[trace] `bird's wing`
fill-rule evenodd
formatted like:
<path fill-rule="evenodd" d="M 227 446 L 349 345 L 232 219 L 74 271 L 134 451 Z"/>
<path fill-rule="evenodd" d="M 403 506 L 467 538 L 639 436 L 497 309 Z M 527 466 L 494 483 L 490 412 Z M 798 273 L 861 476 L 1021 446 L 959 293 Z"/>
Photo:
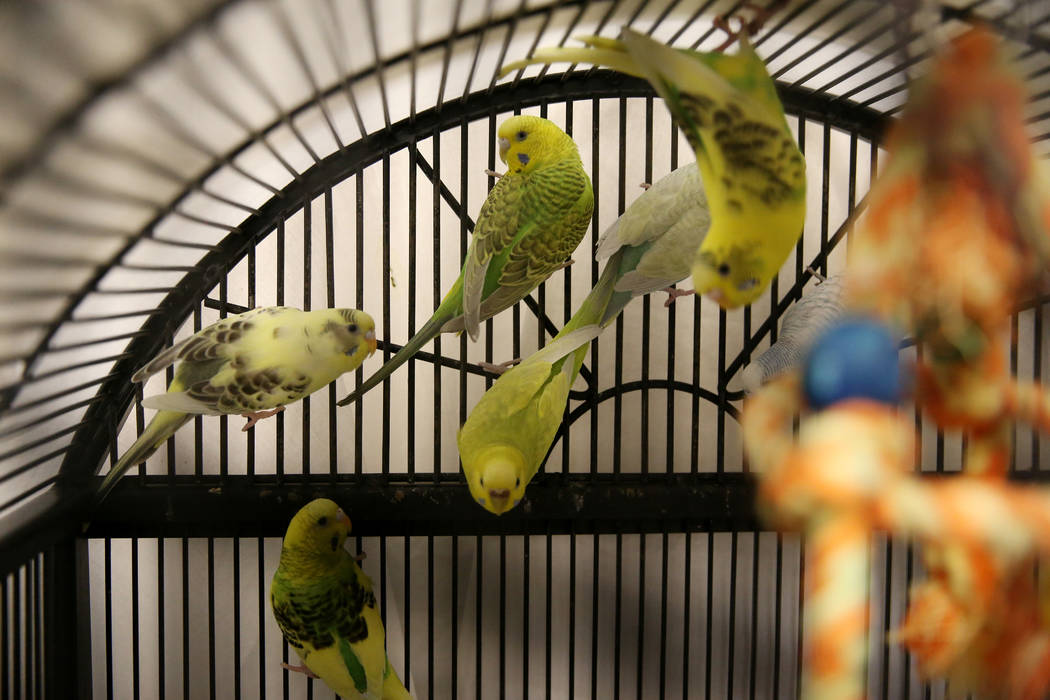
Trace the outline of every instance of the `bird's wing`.
<path fill-rule="evenodd" d="M 463 309 L 464 325 L 472 337 L 476 336 L 480 318 L 481 304 L 489 265 L 493 258 L 509 247 L 521 231 L 522 203 L 525 184 L 525 177 L 508 174 L 498 180 L 483 204 L 476 223 L 472 240 L 464 263 L 463 274 Z"/>
<path fill-rule="evenodd" d="M 501 193 L 487 215 L 479 216 L 478 225 L 483 237 L 476 241 L 489 255 L 483 279 L 474 281 L 475 290 L 468 289 L 467 273 L 474 242 L 464 269 L 464 328 L 475 338 L 480 319 L 489 318 L 516 303 L 560 267 L 577 246 L 590 220 L 589 181 L 578 160 L 574 159 L 546 167 L 521 178 L 515 178 L 520 184 Z M 515 176 L 505 175 L 498 184 Z M 493 248 L 499 242 L 506 242 L 498 249 Z M 483 288 L 491 289 L 489 293 L 482 295 Z M 515 229 L 507 230 L 512 221 Z M 486 205 L 493 201 L 491 193 Z M 503 210 L 519 210 L 512 214 Z M 472 332 L 471 319 L 475 319 Z"/>
<path fill-rule="evenodd" d="M 132 382 L 140 382 L 178 361 L 207 363 L 229 357 L 231 349 L 247 333 L 251 332 L 260 321 L 267 320 L 273 316 L 279 316 L 288 310 L 278 307 L 267 307 L 253 310 L 225 318 L 203 329 L 165 350 L 132 375 Z"/>

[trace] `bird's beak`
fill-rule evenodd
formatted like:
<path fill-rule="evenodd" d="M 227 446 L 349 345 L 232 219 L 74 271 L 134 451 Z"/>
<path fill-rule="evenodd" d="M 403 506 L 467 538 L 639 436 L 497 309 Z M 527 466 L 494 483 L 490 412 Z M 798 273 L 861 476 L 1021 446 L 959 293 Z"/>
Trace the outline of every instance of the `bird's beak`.
<path fill-rule="evenodd" d="M 718 287 L 714 287 L 708 294 L 709 298 L 716 302 L 721 308 L 729 308 L 725 305 L 729 302 L 722 289 Z"/>
<path fill-rule="evenodd" d="M 349 518 L 344 511 L 338 508 L 335 518 L 336 521 L 345 525 L 348 531 L 351 529 L 351 522 Z"/>
<path fill-rule="evenodd" d="M 501 161 L 506 162 L 506 153 L 510 147 L 510 142 L 508 139 L 500 137 L 498 140 L 499 149 Z"/>
<path fill-rule="evenodd" d="M 377 342 L 374 331 L 368 331 L 365 335 L 365 342 L 369 349 L 368 357 L 374 354 L 377 348 Z"/>
<path fill-rule="evenodd" d="M 499 512 L 496 514 L 501 514 L 510 509 L 509 501 L 510 493 L 510 489 L 489 489 L 488 494 L 493 506 Z"/>

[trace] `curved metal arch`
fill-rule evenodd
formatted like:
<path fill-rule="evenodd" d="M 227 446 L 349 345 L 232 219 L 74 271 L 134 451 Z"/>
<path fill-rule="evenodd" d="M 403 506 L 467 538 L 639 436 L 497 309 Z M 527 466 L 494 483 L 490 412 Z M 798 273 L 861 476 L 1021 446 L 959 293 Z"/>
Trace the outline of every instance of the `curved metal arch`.
<path fill-rule="evenodd" d="M 598 405 L 610 399 L 633 392 L 651 389 L 665 389 L 680 392 L 698 397 L 722 409 L 735 420 L 739 421 L 741 411 L 727 402 L 727 397 L 721 397 L 715 392 L 682 381 L 667 379 L 648 379 L 628 382 L 596 392 L 588 396 L 577 406 L 570 411 L 557 435 L 562 436 L 566 426 L 570 425 L 587 413 L 597 408 Z"/>
<path fill-rule="evenodd" d="M 607 71 L 589 71 L 583 74 L 557 74 L 540 79 L 495 87 L 418 114 L 415 119 L 405 119 L 380 132 L 373 133 L 323 159 L 242 222 L 211 251 L 176 286 L 127 347 L 123 359 L 116 362 L 84 418 L 60 467 L 65 481 L 89 478 L 135 394 L 129 378 L 136 369 L 161 349 L 164 341 L 204 298 L 205 294 L 282 220 L 287 219 L 331 185 L 414 143 L 417 139 L 513 107 L 528 107 L 555 102 L 598 98 L 653 97 L 651 87 L 642 80 Z M 873 109 L 833 100 L 799 87 L 781 88 L 786 110 L 809 120 L 827 122 L 850 129 L 867 138 L 876 139 L 884 127 L 885 117 Z M 172 206 L 189 193 L 188 188 Z"/>

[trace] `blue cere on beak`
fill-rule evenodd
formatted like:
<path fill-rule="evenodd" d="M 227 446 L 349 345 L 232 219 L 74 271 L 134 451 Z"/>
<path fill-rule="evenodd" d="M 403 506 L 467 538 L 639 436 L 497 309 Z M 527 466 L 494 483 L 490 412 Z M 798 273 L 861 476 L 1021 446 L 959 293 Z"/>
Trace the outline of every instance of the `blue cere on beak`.
<path fill-rule="evenodd" d="M 530 159 L 528 155 L 520 152 L 517 156 L 522 165 L 527 165 Z"/>

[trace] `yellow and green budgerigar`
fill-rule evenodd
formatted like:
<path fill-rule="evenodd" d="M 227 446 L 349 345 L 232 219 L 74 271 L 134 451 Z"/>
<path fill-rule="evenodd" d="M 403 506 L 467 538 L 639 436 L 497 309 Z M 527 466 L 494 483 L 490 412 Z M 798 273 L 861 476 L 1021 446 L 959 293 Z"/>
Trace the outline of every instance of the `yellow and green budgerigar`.
<path fill-rule="evenodd" d="M 302 661 L 303 666 L 285 667 L 321 679 L 338 695 L 349 700 L 411 700 L 409 693 L 390 664 L 385 651 L 385 630 L 376 603 L 372 582 L 343 546 L 352 527 L 349 518 L 332 500 L 321 498 L 312 501 L 300 509 L 290 522 L 283 543 L 279 565 L 271 581 L 271 605 L 275 619 L 285 638 Z"/>
<path fill-rule="evenodd" d="M 609 260 L 598 282 L 573 316 L 548 344 L 503 374 L 486 392 L 472 410 L 458 433 L 457 442 L 465 476 L 473 497 L 485 509 L 499 516 L 519 504 L 527 486 L 542 464 L 561 424 L 570 389 L 578 374 L 590 347 L 590 342 L 599 335 L 633 296 L 631 292 L 622 293 L 616 312 L 606 316 L 617 280 L 636 266 L 637 257 L 628 265 L 622 266 L 625 250 L 618 250 Z"/>
<path fill-rule="evenodd" d="M 461 460 L 472 496 L 482 507 L 498 515 L 516 506 L 544 460 L 562 422 L 570 388 L 577 377 L 593 339 L 615 319 L 633 298 L 666 288 L 688 276 L 691 256 L 705 236 L 710 219 L 695 163 L 678 168 L 648 189 L 608 228 L 599 241 L 596 258 L 609 258 L 597 283 L 564 328 L 547 345 L 505 373 L 491 386 L 468 416 L 457 437 Z"/>
<path fill-rule="evenodd" d="M 592 188 L 573 140 L 552 122 L 539 117 L 523 115 L 510 118 L 500 125 L 498 132 L 500 158 L 509 168 L 498 180 L 481 208 L 461 273 L 426 324 L 398 352 L 356 390 L 338 403 L 347 405 L 384 380 L 438 334 L 465 331 L 476 341 L 480 322 L 516 304 L 554 272 L 562 268 L 583 237 L 590 222 L 593 205 Z"/>
<path fill-rule="evenodd" d="M 179 362 L 166 393 L 144 398 L 142 406 L 159 410 L 133 445 L 124 453 L 102 482 L 97 498 L 104 499 L 127 469 L 144 461 L 194 415 L 241 415 L 250 419 L 243 429 L 324 387 L 344 373 L 356 369 L 376 348 L 373 318 L 361 310 L 338 308 L 307 311 L 289 307 L 265 307 L 226 317 L 165 350 L 133 375 L 132 381 L 139 382 Z"/>
<path fill-rule="evenodd" d="M 593 36 L 581 37 L 587 48 L 539 48 L 531 58 L 506 65 L 501 74 L 535 63 L 576 62 L 596 64 L 647 80 L 668 106 L 696 154 L 710 210 L 711 226 L 692 262 L 693 283 L 697 294 L 708 294 L 725 309 L 750 304 L 762 294 L 800 237 L 804 225 L 806 189 L 805 161 L 790 131 L 772 78 L 744 35 L 740 37 L 740 51 L 734 55 L 672 48 L 625 27 L 619 40 Z"/>

